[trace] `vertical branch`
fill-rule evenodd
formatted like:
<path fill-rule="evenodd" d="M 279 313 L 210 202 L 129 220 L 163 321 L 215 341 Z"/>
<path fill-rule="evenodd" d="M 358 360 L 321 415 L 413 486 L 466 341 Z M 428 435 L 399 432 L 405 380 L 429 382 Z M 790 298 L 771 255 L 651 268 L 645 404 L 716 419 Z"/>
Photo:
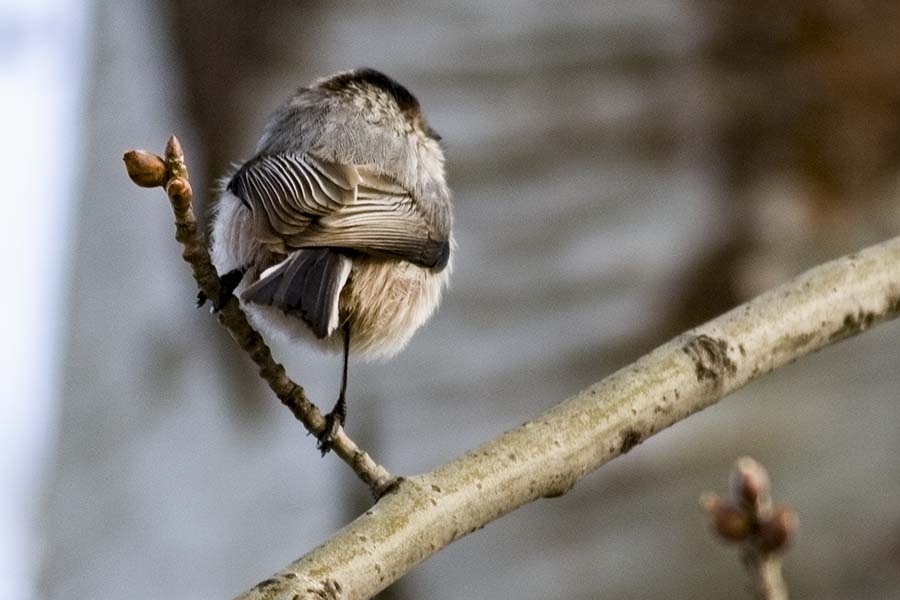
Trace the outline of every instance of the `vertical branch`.
<path fill-rule="evenodd" d="M 219 277 L 211 261 L 204 234 L 200 231 L 192 206 L 192 190 L 182 148 L 176 137 L 171 135 L 166 146 L 165 159 L 153 154 L 141 151 L 130 151 L 123 156 L 130 177 L 138 185 L 144 187 L 164 187 L 174 213 L 176 228 L 176 240 L 183 245 L 182 257 L 191 267 L 194 278 L 202 294 L 209 298 L 220 298 L 222 287 Z M 232 296 L 221 306 L 216 315 L 219 322 L 259 368 L 259 373 L 279 399 L 304 426 L 309 432 L 318 437 L 325 431 L 325 418 L 307 396 L 304 389 L 287 376 L 284 367 L 273 359 L 270 349 L 256 330 L 250 325 L 236 298 Z M 397 478 L 376 462 L 340 429 L 335 437 L 331 450 L 349 465 L 378 498 L 393 485 Z"/>

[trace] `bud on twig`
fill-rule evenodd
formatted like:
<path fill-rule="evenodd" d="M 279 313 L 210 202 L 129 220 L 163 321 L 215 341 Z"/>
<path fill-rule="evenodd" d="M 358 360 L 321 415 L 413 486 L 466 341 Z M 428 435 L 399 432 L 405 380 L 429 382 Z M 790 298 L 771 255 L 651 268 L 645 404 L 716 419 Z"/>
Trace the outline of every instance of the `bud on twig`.
<path fill-rule="evenodd" d="M 759 518 L 766 518 L 771 511 L 771 486 L 768 473 L 762 465 L 750 457 L 745 456 L 738 459 L 731 477 L 731 485 L 735 500 Z"/>
<path fill-rule="evenodd" d="M 732 503 L 724 500 L 716 494 L 706 493 L 701 496 L 701 504 L 709 516 L 714 529 L 718 535 L 726 541 L 738 542 L 747 539 L 752 532 L 752 524 L 746 512 Z"/>
<path fill-rule="evenodd" d="M 185 161 L 182 147 L 179 140 L 172 134 L 167 141 L 165 152 L 165 161 L 170 177 L 178 177 L 188 181 L 189 175 Z"/>
<path fill-rule="evenodd" d="M 778 552 L 784 550 L 794 537 L 799 525 L 799 520 L 793 510 L 785 506 L 775 507 L 772 517 L 760 524 L 759 537 L 759 548 L 762 552 L 769 553 Z"/>
<path fill-rule="evenodd" d="M 155 154 L 139 150 L 132 150 L 124 154 L 123 158 L 129 176 L 132 181 L 139 186 L 151 188 L 164 186 L 167 178 L 166 165 L 162 158 Z"/>
<path fill-rule="evenodd" d="M 787 600 L 787 591 L 781 571 L 781 558 L 778 554 L 785 549 L 795 535 L 798 527 L 797 515 L 787 506 L 773 507 L 771 497 L 771 485 L 768 473 L 761 464 L 749 457 L 742 457 L 736 461 L 731 477 L 731 498 L 723 498 L 711 492 L 704 493 L 701 497 L 701 503 L 710 520 L 714 530 L 721 539 L 728 542 L 738 542 L 742 559 L 753 579 L 757 597 L 761 600 Z"/>

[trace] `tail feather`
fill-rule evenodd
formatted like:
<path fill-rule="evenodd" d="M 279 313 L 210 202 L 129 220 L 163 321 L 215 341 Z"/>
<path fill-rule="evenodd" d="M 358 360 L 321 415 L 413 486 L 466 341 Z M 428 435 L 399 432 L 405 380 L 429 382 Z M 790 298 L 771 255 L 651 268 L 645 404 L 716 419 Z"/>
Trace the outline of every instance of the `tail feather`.
<path fill-rule="evenodd" d="M 325 338 L 338 327 L 340 294 L 349 274 L 351 262 L 347 256 L 327 248 L 316 248 L 297 251 L 280 263 L 264 272 L 260 279 L 248 287 L 241 296 L 244 301 L 276 307 L 288 314 L 296 315 L 308 324 L 317 337 Z"/>

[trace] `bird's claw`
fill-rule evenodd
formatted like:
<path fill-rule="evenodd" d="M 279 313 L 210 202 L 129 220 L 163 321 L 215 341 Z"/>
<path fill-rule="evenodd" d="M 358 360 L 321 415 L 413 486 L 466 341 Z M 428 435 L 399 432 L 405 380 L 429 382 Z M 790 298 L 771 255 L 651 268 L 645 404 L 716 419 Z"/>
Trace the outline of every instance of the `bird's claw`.
<path fill-rule="evenodd" d="M 212 312 L 217 313 L 221 311 L 233 295 L 233 293 L 243 277 L 244 273 L 244 269 L 235 269 L 225 274 L 220 277 L 220 281 L 221 287 L 217 298 L 213 302 Z M 201 290 L 197 296 L 197 308 L 202 307 L 207 301 L 211 300 L 207 294 Z"/>
<path fill-rule="evenodd" d="M 342 419 L 333 412 L 329 412 L 325 417 L 326 424 L 322 433 L 318 437 L 317 448 L 321 453 L 323 457 L 331 450 L 336 437 L 342 425 Z"/>
<path fill-rule="evenodd" d="M 229 299 L 233 296 L 232 292 L 223 289 L 216 300 L 212 301 L 212 305 L 211 312 L 216 313 L 220 312 L 227 303 Z M 211 299 L 201 290 L 197 295 L 196 307 L 200 308 Z"/>

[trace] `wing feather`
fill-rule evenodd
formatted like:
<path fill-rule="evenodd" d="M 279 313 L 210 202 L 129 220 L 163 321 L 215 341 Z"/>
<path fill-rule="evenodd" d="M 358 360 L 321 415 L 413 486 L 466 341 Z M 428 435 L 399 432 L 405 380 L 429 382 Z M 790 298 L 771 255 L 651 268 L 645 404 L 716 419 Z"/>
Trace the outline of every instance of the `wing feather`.
<path fill-rule="evenodd" d="M 391 178 L 363 165 L 336 165 L 307 154 L 288 153 L 258 156 L 242 166 L 227 187 L 245 202 L 253 212 L 256 234 L 260 240 L 283 251 L 319 247 L 345 248 L 368 254 L 398 258 L 428 267 L 443 268 L 449 256 L 449 213 L 446 207 L 420 205 L 410 193 Z"/>

